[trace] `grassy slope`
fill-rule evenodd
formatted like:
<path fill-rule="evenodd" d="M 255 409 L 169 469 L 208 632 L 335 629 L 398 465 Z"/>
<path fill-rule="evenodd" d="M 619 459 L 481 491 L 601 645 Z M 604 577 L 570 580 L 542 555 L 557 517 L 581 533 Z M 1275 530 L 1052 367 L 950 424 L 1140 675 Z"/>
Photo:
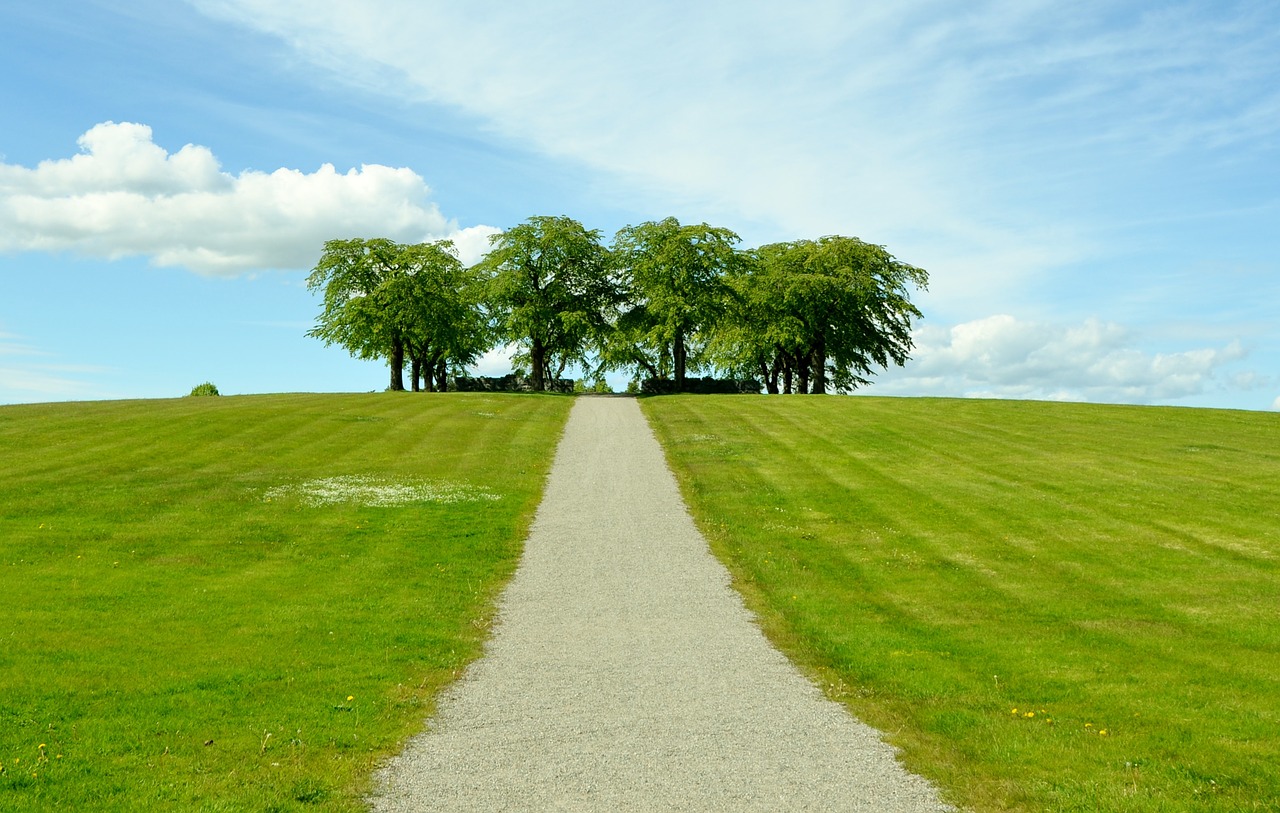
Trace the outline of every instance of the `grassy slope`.
<path fill-rule="evenodd" d="M 0 810 L 232 810 L 357 809 L 372 765 L 421 725 L 436 691 L 478 652 L 493 597 L 516 561 L 571 400 L 557 397 L 384 395 L 278 396 L 0 407 L 0 730 Z M 376 508 L 348 504 L 311 508 L 295 496 L 266 500 L 268 488 L 334 475 L 371 475 L 393 481 L 440 480 L 486 488 L 503 496 L 500 501 Z"/>
<path fill-rule="evenodd" d="M 858 715 L 886 731 L 912 767 L 941 782 L 952 800 L 979 810 L 1239 811 L 1280 809 L 1280 419 L 1272 414 L 1034 403 L 862 398 L 748 398 L 744 397 L 662 397 L 643 402 L 696 516 L 772 637 Z"/>

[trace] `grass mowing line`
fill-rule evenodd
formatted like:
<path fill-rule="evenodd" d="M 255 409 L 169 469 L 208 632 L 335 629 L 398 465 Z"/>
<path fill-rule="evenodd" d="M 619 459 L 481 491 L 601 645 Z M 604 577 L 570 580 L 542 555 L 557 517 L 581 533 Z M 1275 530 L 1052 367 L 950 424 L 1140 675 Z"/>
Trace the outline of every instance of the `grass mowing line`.
<path fill-rule="evenodd" d="M 1223 811 L 1280 809 L 1280 533 L 1280 418 L 1271 414 L 1035 403 L 859 398 L 804 399 L 677 396 L 642 402 L 703 530 L 772 638 L 858 716 L 888 733 L 909 766 L 938 781 L 953 801 L 978 811 Z"/>
<path fill-rule="evenodd" d="M 437 691 L 479 653 L 492 600 L 515 566 L 572 399 L 529 395 L 282 396 L 0 407 L 0 626 L 0 810 L 360 810 L 372 766 L 421 726 Z M 406 504 L 379 507 L 357 500 L 318 506 L 283 487 L 337 476 L 390 485 L 452 484 L 453 493 L 486 498 L 438 500 L 439 491 L 414 491 Z"/>

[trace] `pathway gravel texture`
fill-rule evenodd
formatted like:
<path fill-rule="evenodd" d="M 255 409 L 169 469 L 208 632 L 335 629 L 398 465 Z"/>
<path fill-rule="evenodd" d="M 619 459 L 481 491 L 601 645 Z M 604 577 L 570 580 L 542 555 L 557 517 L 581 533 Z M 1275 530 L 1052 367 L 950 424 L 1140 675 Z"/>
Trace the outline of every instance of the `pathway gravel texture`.
<path fill-rule="evenodd" d="M 485 653 L 443 697 L 428 729 L 379 772 L 374 811 L 881 811 L 950 811 L 925 780 L 904 770 L 878 734 L 826 698 L 766 641 L 688 514 L 676 483 L 637 404 L 633 399 L 581 397 L 573 407 L 519 568 L 500 602 L 496 628 Z"/>

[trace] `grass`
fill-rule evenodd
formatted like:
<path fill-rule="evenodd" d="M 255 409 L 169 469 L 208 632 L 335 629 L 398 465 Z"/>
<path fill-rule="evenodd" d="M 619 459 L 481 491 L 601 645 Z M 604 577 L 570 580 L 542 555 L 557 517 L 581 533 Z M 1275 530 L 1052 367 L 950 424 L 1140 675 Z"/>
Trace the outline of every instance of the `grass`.
<path fill-rule="evenodd" d="M 571 399 L 541 396 L 383 395 L 273 396 L 3 407 L 0 413 L 0 810 L 344 811 L 361 809 L 372 768 L 422 725 L 437 690 L 478 654 L 495 594 L 513 570 Z M 323 504 L 315 497 L 321 480 L 347 489 L 349 499 Z M 411 500 L 372 507 L 370 494 Z"/>
<path fill-rule="evenodd" d="M 951 801 L 977 811 L 1280 811 L 1280 415 L 1221 411 L 926 399 L 671 397 L 643 401 L 700 525 L 773 640 L 861 718 L 887 732 L 909 766 L 935 780 Z"/>

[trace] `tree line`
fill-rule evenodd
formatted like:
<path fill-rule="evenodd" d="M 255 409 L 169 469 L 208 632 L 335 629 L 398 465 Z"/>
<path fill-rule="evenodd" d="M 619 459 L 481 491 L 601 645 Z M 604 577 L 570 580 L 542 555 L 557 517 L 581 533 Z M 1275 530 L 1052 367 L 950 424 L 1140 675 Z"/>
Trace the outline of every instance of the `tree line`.
<path fill-rule="evenodd" d="M 323 296 L 323 309 L 309 335 L 344 347 L 358 358 L 388 360 L 391 390 L 405 390 L 404 369 L 409 366 L 412 389 L 440 390 L 494 346 L 515 346 L 513 365 L 540 391 L 573 367 L 599 379 L 607 371 L 624 371 L 636 378 L 670 380 L 681 391 L 689 374 L 704 371 L 761 381 L 770 394 L 845 392 L 865 383 L 877 368 L 904 364 L 912 347 L 911 323 L 922 315 L 909 299 L 910 289 L 927 287 L 927 271 L 895 259 L 884 247 L 838 235 L 741 249 L 735 232 L 705 224 L 685 225 L 672 218 L 624 227 L 607 247 L 599 233 L 568 217 L 536 216 L 491 238 L 490 251 L 475 265 L 465 266 L 448 240 L 406 245 L 383 239 L 329 240 L 308 279 L 308 289 Z"/>

